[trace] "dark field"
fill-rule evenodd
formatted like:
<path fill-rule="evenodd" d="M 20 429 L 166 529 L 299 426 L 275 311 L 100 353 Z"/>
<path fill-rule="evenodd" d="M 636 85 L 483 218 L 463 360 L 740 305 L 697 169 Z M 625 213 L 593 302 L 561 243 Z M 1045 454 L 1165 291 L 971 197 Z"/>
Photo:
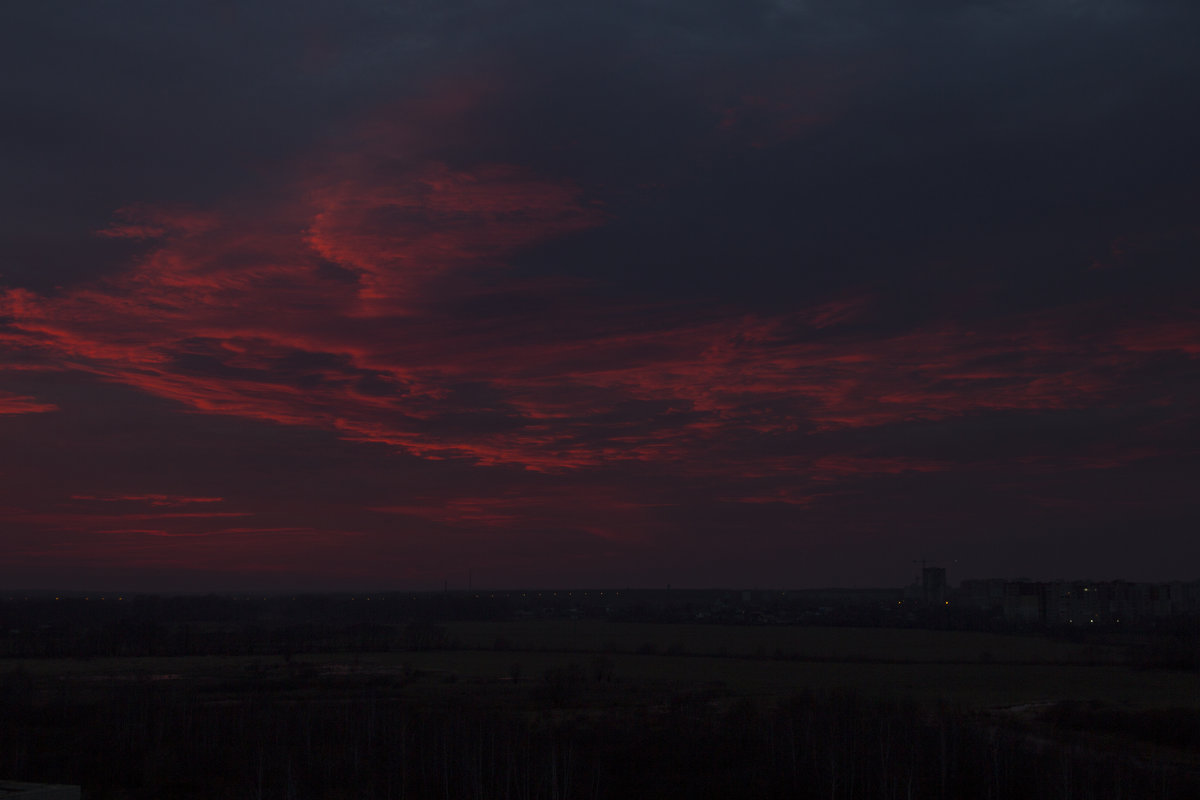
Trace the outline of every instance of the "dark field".
<path fill-rule="evenodd" d="M 0 664 L 0 775 L 14 779 L 81 784 L 88 798 L 362 798 L 949 797 L 1200 797 L 1200 674 L 1193 669 L 1147 668 L 1143 653 L 1164 647 L 1158 636 L 1098 636 L 1072 642 L 1041 636 L 945 630 L 608 622 L 598 619 L 418 620 L 387 625 L 332 624 L 289 637 L 267 622 L 253 638 L 233 636 L 237 625 L 199 622 L 184 640 L 172 625 L 95 640 L 122 656 L 6 657 Z"/>
<path fill-rule="evenodd" d="M 440 640 L 420 649 L 241 656 L 228 655 L 51 659 L 24 659 L 8 663 L 32 676 L 66 685 L 107 680 L 208 683 L 253 674 L 275 675 L 372 676 L 382 680 L 406 675 L 410 693 L 441 693 L 459 681 L 485 689 L 498 699 L 515 684 L 525 684 L 548 671 L 603 662 L 612 684 L 680 686 L 719 685 L 727 695 L 772 700 L 805 691 L 848 691 L 876 698 L 948 704 L 978 710 L 1061 701 L 1104 704 L 1132 710 L 1172 707 L 1200 709 L 1200 677 L 1192 670 L 1147 670 L 1130 663 L 1130 647 L 1058 641 L 1043 637 L 913 629 L 766 627 L 541 620 L 510 622 L 450 622 L 438 626 Z"/>

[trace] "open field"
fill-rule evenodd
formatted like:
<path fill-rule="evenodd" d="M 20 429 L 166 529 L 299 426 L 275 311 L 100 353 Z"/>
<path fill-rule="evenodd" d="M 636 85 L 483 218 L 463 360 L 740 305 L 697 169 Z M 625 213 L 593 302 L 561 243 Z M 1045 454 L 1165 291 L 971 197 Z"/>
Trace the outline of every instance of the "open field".
<path fill-rule="evenodd" d="M 922 703 L 944 702 L 979 709 L 1066 700 L 1081 702 L 1097 701 L 1129 708 L 1200 707 L 1200 677 L 1182 672 L 1142 672 L 1119 666 L 880 663 L 860 662 L 800 662 L 695 656 L 616 655 L 608 657 L 616 680 L 678 689 L 717 684 L 734 695 L 779 698 L 808 691 L 848 690 L 871 697 L 913 700 Z M 517 663 L 523 675 L 536 677 L 547 669 L 576 662 L 587 668 L 588 662 L 560 654 L 457 652 L 413 654 L 407 661 L 414 668 L 465 678 L 503 680 Z"/>
<path fill-rule="evenodd" d="M 909 662 L 1119 663 L 1125 656 L 1124 648 L 1053 640 L 1043 636 L 1008 635 L 966 631 L 944 631 L 923 629 L 689 624 L 620 623 L 590 620 L 532 620 L 495 622 L 446 622 L 447 638 L 465 648 L 486 649 L 506 646 L 515 650 L 562 650 L 566 651 L 655 652 L 743 657 L 781 657 L 809 660 L 871 660 Z"/>
<path fill-rule="evenodd" d="M 652 687 L 665 694 L 709 687 L 729 695 L 770 700 L 809 691 L 848 690 L 866 696 L 983 709 L 1060 701 L 1093 702 L 1129 709 L 1200 708 L 1200 677 L 1195 672 L 1136 669 L 1120 662 L 1123 649 L 1020 636 L 965 632 L 869 628 L 741 627 L 705 625 L 626 624 L 589 621 L 452 622 L 446 625 L 446 647 L 417 651 L 300 654 L 287 659 L 279 656 L 203 656 L 24 660 L 0 662 L 0 671 L 20 669 L 41 679 L 92 682 L 115 680 L 228 682 L 293 675 L 350 675 L 403 684 L 405 692 L 418 696 L 485 691 L 500 697 L 516 688 L 533 685 L 551 671 L 575 667 L 589 674 L 601 671 L 614 687 Z"/>

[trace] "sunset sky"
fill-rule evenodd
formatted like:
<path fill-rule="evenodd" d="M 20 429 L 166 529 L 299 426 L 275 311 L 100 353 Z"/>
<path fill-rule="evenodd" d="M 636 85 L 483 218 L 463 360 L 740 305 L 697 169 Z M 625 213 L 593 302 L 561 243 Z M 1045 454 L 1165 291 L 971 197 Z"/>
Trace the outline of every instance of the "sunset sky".
<path fill-rule="evenodd" d="M 578 2 L 131 2 L 12 3 L 0 28 L 0 175 L 0 587 L 168 590 L 416 589 L 517 586 L 900 586 L 923 558 L 948 567 L 952 582 L 971 577 L 1198 579 L 1200 561 L 1200 5 L 1190 1 L 891 2 L 842 0 Z"/>

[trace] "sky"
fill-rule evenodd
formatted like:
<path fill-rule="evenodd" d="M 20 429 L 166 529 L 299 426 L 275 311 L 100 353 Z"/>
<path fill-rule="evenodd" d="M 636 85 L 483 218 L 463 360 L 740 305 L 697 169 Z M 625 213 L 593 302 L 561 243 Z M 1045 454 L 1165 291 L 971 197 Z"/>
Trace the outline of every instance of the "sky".
<path fill-rule="evenodd" d="M 0 44 L 0 587 L 180 591 L 598 587 L 739 587 L 904 586 L 924 559 L 948 567 L 950 582 L 973 577 L 1200 579 L 1200 114 L 1200 6 L 1180 0 L 890 1 L 872 0 L 425 1 L 45 2 L 6 7 Z"/>

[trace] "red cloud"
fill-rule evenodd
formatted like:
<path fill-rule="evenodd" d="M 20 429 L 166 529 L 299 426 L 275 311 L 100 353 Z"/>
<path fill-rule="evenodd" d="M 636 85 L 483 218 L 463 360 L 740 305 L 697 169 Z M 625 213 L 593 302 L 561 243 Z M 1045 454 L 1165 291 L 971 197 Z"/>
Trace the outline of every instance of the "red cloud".
<path fill-rule="evenodd" d="M 110 513 L 106 514 L 79 512 L 75 513 L 67 512 L 9 513 L 9 518 L 14 521 L 34 522 L 41 525 L 67 529 L 85 530 L 94 529 L 96 525 L 110 525 L 129 520 L 203 520 L 253 516 L 250 512 L 154 512 Z"/>
<path fill-rule="evenodd" d="M 98 235 L 111 238 L 146 239 L 162 238 L 168 236 L 195 236 L 212 229 L 217 225 L 217 219 L 211 215 L 184 209 L 173 210 L 160 208 L 142 204 L 121 209 L 116 212 L 114 222 L 107 227 L 98 231 Z"/>
<path fill-rule="evenodd" d="M 1115 338 L 1116 345 L 1128 351 L 1143 352 L 1177 351 L 1192 357 L 1200 356 L 1200 325 L 1195 322 L 1196 316 L 1192 314 L 1190 319 L 1155 322 L 1139 327 L 1129 328 L 1120 332 Z"/>
<path fill-rule="evenodd" d="M 0 392 L 0 415 L 9 415 L 43 413 L 58 410 L 57 406 L 53 404 L 40 402 L 33 398 L 29 397 Z"/>
<path fill-rule="evenodd" d="M 360 280 L 359 297 L 369 314 L 404 313 L 409 303 L 419 300 L 420 282 L 434 274 L 457 268 L 494 268 L 512 250 L 598 224 L 599 214 L 577 202 L 578 192 L 571 187 L 534 177 L 511 165 L 487 165 L 473 171 L 455 171 L 439 163 L 425 164 L 384 184 L 365 184 L 359 177 L 318 182 L 309 192 L 314 209 L 306 240 L 318 254 L 354 272 Z"/>
<path fill-rule="evenodd" d="M 423 458 L 519 465 L 540 472 L 602 467 L 615 462 L 669 462 L 678 473 L 761 472 L 756 457 L 736 454 L 746 439 L 950 418 L 980 411 L 1062 409 L 1104 404 L 1125 390 L 1123 376 L 1149 352 L 1197 353 L 1197 325 L 1189 319 L 1128 325 L 1108 340 L 1081 338 L 1052 316 L 1011 318 L 976 330 L 948 324 L 872 337 L 850 328 L 869 312 L 870 300 L 845 297 L 771 318 L 729 313 L 696 320 L 669 308 L 598 306 L 569 283 L 504 283 L 506 265 L 519 251 L 604 223 L 579 188 L 510 164 L 447 164 L 427 133 L 455 128 L 442 117 L 465 113 L 473 93 L 448 94 L 448 100 L 419 107 L 410 123 L 378 123 L 331 154 L 320 154 L 273 189 L 205 211 L 126 208 L 105 235 L 156 238 L 150 250 L 124 273 L 50 297 L 16 289 L 0 292 L 4 343 L 38 365 L 79 370 L 176 401 L 196 411 L 332 430 L 349 440 L 385 443 Z M 775 474 L 802 469 L 815 478 L 936 469 L 934 464 L 860 457 L 822 462 L 797 455 L 779 460 Z M 553 310 L 532 322 L 503 309 L 466 315 L 460 299 L 485 297 L 500 284 L 505 307 L 531 302 Z M 0 414 L 53 410 L 29 398 L 0 394 Z M 493 503 L 459 509 L 482 520 L 505 518 L 504 506 Z M 143 495 L 127 497 L 162 506 L 200 501 Z"/>
<path fill-rule="evenodd" d="M 222 497 L 203 497 L 157 494 L 136 494 L 134 495 L 72 495 L 71 499 L 77 501 L 85 501 L 109 503 L 119 502 L 144 503 L 153 506 L 175 506 L 197 504 L 207 504 L 224 502 Z"/>

